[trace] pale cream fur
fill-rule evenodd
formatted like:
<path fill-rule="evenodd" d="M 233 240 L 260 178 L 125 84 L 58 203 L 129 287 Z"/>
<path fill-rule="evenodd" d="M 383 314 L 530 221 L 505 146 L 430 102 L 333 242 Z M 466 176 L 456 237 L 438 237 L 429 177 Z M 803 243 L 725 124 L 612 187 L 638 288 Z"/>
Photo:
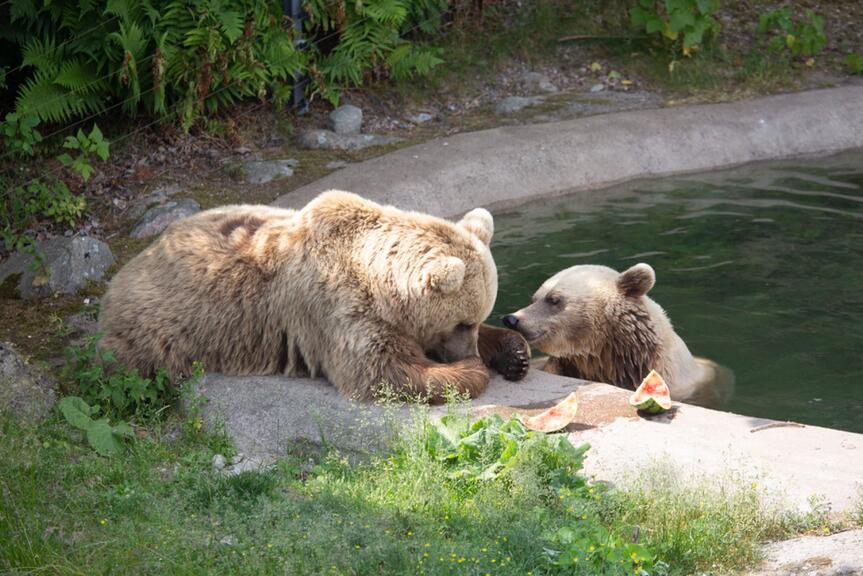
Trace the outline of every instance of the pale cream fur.
<path fill-rule="evenodd" d="M 175 377 L 190 372 L 193 362 L 201 361 L 206 370 L 235 374 L 282 374 L 294 376 L 325 376 L 346 396 L 369 399 L 383 383 L 401 392 L 441 400 L 447 386 L 475 397 L 488 383 L 489 373 L 477 355 L 478 332 L 499 336 L 506 331 L 479 326 L 492 310 L 497 290 L 497 273 L 488 245 L 493 233 L 492 216 L 482 208 L 470 212 L 458 223 L 377 204 L 350 193 L 333 191 L 323 194 L 298 211 L 259 206 L 232 206 L 206 211 L 171 225 L 160 238 L 116 274 L 101 304 L 100 329 L 104 334 L 102 345 L 114 351 L 119 360 L 147 374 L 164 367 Z M 523 339 L 506 340 L 517 348 Z"/>

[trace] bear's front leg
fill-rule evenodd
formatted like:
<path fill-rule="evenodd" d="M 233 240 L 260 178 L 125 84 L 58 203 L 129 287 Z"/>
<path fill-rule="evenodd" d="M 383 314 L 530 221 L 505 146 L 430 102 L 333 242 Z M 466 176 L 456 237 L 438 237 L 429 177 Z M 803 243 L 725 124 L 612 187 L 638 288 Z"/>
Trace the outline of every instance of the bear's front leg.
<path fill-rule="evenodd" d="M 490 379 L 488 371 L 481 358 L 477 357 L 471 357 L 456 362 L 444 364 L 430 362 L 426 365 L 416 366 L 420 371 L 421 394 L 428 397 L 430 403 L 442 403 L 446 401 L 447 395 L 454 392 L 459 395 L 466 395 L 473 399 L 478 397 L 486 388 Z"/>
<path fill-rule="evenodd" d="M 514 381 L 523 379 L 527 374 L 531 355 L 529 346 L 525 338 L 517 332 L 512 330 L 494 327 L 486 324 L 481 324 L 479 330 L 478 346 L 480 356 L 485 364 L 499 373 L 507 380 Z"/>
<path fill-rule="evenodd" d="M 449 392 L 476 398 L 485 390 L 490 379 L 489 373 L 481 358 L 473 357 L 450 363 L 438 363 L 428 359 L 418 346 L 401 341 L 399 345 L 389 347 L 391 354 L 382 364 L 378 381 L 393 386 L 398 394 L 408 399 L 420 397 L 432 403 L 440 403 L 445 401 Z"/>

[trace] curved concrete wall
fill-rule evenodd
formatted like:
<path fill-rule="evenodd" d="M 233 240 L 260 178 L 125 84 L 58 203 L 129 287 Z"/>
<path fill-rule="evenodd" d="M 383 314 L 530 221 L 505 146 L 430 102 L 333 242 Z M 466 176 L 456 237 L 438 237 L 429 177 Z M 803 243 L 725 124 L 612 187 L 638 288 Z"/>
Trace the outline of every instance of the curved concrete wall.
<path fill-rule="evenodd" d="M 335 188 L 356 192 L 375 201 L 446 217 L 456 216 L 478 206 L 499 210 L 531 199 L 576 190 L 596 189 L 634 178 L 710 170 L 755 161 L 829 152 L 863 146 L 863 87 L 855 86 L 776 96 L 724 104 L 690 106 L 610 114 L 548 124 L 498 128 L 430 141 L 345 168 L 277 199 L 275 205 L 299 208 L 322 191 Z"/>

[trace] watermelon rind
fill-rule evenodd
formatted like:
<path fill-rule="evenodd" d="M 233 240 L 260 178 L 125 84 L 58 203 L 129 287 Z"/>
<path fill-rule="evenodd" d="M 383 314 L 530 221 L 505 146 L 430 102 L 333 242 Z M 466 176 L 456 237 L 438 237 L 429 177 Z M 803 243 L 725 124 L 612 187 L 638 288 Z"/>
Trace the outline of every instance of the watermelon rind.
<path fill-rule="evenodd" d="M 653 387 L 657 378 L 662 388 L 667 392 L 667 386 L 659 374 L 652 370 L 632 395 L 629 400 L 630 405 L 645 413 L 654 414 L 670 409 L 672 405 L 669 394 L 654 394 L 646 390 L 649 381 Z"/>
<path fill-rule="evenodd" d="M 662 412 L 671 408 L 671 401 L 662 402 L 658 399 L 653 397 L 647 397 L 644 401 L 638 402 L 633 398 L 630 399 L 630 404 L 642 412 L 652 414 L 656 414 Z"/>

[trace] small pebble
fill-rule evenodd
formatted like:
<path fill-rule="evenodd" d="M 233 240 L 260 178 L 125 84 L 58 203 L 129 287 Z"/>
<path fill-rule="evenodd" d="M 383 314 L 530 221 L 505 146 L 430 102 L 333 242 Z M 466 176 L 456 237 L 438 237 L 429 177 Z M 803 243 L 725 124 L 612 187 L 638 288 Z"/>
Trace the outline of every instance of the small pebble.
<path fill-rule="evenodd" d="M 214 470 L 221 470 L 225 468 L 226 464 L 226 460 L 224 456 L 220 454 L 215 454 L 212 460 L 212 466 Z"/>

